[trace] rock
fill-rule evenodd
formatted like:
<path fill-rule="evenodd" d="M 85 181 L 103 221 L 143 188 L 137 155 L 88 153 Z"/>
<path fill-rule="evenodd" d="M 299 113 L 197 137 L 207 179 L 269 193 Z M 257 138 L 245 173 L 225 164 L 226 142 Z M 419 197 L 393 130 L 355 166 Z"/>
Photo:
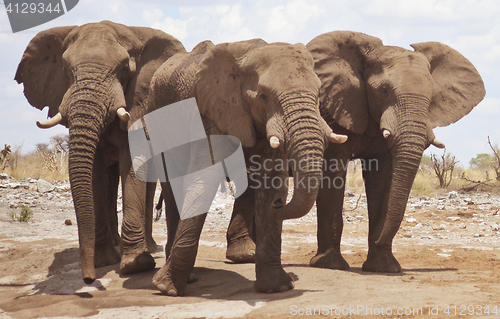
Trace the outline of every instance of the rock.
<path fill-rule="evenodd" d="M 490 226 L 493 232 L 494 231 L 498 231 L 500 230 L 500 226 L 497 224 L 494 223 L 490 225 Z"/>
<path fill-rule="evenodd" d="M 66 219 L 65 221 L 65 225 L 69 225 L 68 226 L 72 225 L 72 221 L 70 219 Z"/>
<path fill-rule="evenodd" d="M 430 201 L 430 198 L 426 196 L 423 196 L 418 199 L 421 201 Z"/>
<path fill-rule="evenodd" d="M 353 192 L 348 190 L 346 190 L 345 195 L 345 197 L 354 197 L 357 195 Z"/>
<path fill-rule="evenodd" d="M 1 173 L 0 176 L 0 180 L 11 180 L 14 178 L 6 173 Z"/>
<path fill-rule="evenodd" d="M 416 223 L 417 221 L 417 219 L 412 217 L 408 217 L 407 219 L 406 217 L 406 222 L 411 223 Z"/>
<path fill-rule="evenodd" d="M 443 224 L 442 224 L 438 226 L 434 226 L 431 228 L 435 231 L 441 231 L 446 229 L 446 226 Z"/>
<path fill-rule="evenodd" d="M 458 198 L 458 193 L 455 191 L 451 191 L 448 195 L 448 199 L 453 199 Z"/>
<path fill-rule="evenodd" d="M 452 217 L 448 217 L 447 219 L 453 221 L 459 221 L 460 219 L 460 217 L 456 216 L 450 216 Z"/>
<path fill-rule="evenodd" d="M 43 193 L 50 192 L 54 190 L 55 188 L 55 186 L 48 182 L 42 179 L 39 179 L 37 183 L 37 188 L 38 192 Z"/>
<path fill-rule="evenodd" d="M 7 185 L 7 186 L 13 189 L 19 188 L 21 185 L 20 183 L 10 183 L 8 184 Z"/>
<path fill-rule="evenodd" d="M 464 201 L 469 205 L 474 205 L 474 203 L 471 198 L 465 198 Z"/>

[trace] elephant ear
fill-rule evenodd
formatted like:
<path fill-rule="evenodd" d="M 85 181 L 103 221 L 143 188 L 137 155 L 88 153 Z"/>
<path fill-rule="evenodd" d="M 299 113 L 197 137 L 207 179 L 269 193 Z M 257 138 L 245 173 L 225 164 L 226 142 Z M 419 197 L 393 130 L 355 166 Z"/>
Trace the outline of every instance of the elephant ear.
<path fill-rule="evenodd" d="M 427 57 L 430 63 L 430 72 L 434 81 L 434 94 L 429 109 L 429 121 L 432 128 L 446 126 L 457 121 L 471 111 L 485 96 L 485 91 L 484 84 L 480 75 L 471 62 L 454 49 L 444 44 L 437 42 L 423 42 L 425 43 L 411 44 L 414 50 L 423 54 Z"/>
<path fill-rule="evenodd" d="M 366 95 L 366 84 L 364 76 L 365 60 L 368 53 L 375 48 L 383 45 L 380 39 L 362 33 L 346 31 L 335 31 L 320 35 L 307 44 L 307 48 L 313 57 L 315 65 L 315 71 L 321 81 L 320 98 L 320 105 L 327 109 L 329 113 L 338 124 L 354 133 L 363 133 L 368 127 L 368 103 Z"/>
<path fill-rule="evenodd" d="M 136 71 L 134 76 L 126 88 L 125 95 L 127 107 L 131 115 L 131 119 L 137 119 L 144 115 L 145 107 L 135 107 L 146 103 L 148 93 L 151 80 L 155 71 L 168 59 L 177 53 L 185 53 L 186 51 L 181 42 L 174 37 L 162 31 L 145 27 L 128 27 L 135 35 L 139 40 L 141 47 L 132 49 L 139 50 L 136 59 Z M 132 125 L 135 121 L 129 120 L 128 125 Z"/>
<path fill-rule="evenodd" d="M 70 31 L 78 26 L 65 26 L 52 28 L 38 33 L 29 43 L 18 66 L 14 79 L 20 84 L 24 83 L 24 93 L 29 103 L 33 106 L 41 110 L 46 106 L 49 106 L 49 116 L 52 117 L 58 113 L 60 105 L 64 95 L 69 87 L 69 79 L 63 68 L 62 60 L 63 48 L 63 42 Z"/>
<path fill-rule="evenodd" d="M 212 122 L 216 124 L 221 133 L 237 137 L 241 142 L 244 147 L 250 147 L 255 145 L 256 135 L 249 107 L 245 101 L 242 94 L 242 82 L 245 81 L 243 72 L 240 67 L 239 62 L 245 54 L 255 48 L 267 45 L 265 41 L 258 39 L 253 40 L 220 44 L 213 47 L 207 52 L 201 61 L 196 76 L 194 91 L 200 111 L 204 117 L 208 118 Z"/>

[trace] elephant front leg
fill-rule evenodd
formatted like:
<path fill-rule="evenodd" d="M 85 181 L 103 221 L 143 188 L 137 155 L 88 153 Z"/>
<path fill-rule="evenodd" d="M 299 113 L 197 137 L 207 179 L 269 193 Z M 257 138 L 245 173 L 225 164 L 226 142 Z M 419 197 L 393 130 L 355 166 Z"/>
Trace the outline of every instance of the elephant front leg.
<path fill-rule="evenodd" d="M 195 262 L 201 233 L 207 213 L 179 221 L 177 230 L 170 254 L 168 256 L 166 264 L 157 272 L 153 278 L 153 283 L 158 290 L 163 294 L 171 296 L 179 296 L 185 294 L 185 288 L 189 280 Z"/>
<path fill-rule="evenodd" d="M 128 148 L 120 148 L 120 172 L 122 179 L 123 207 L 122 238 L 122 256 L 120 266 L 120 270 L 121 274 L 127 274 L 145 271 L 153 269 L 156 264 L 153 257 L 147 250 L 146 231 L 145 227 L 146 205 L 149 201 L 147 199 L 148 194 L 146 182 L 141 181 L 137 178 L 133 169 Z"/>
<path fill-rule="evenodd" d="M 227 232 L 227 245 L 226 258 L 234 262 L 241 263 L 246 263 L 255 262 L 255 244 L 254 237 L 255 197 L 255 185 L 250 178 L 249 181 L 249 186 L 245 192 L 235 200 L 231 220 Z"/>
<path fill-rule="evenodd" d="M 319 191 L 317 199 L 317 231 L 318 249 L 317 253 L 310 261 L 310 266 L 313 267 L 343 270 L 349 270 L 349 265 L 341 254 L 341 239 L 343 228 L 343 218 L 342 214 L 343 208 L 346 172 L 342 169 L 333 172 L 329 170 L 324 172 L 322 179 L 322 186 Z M 347 158 L 344 163 L 347 165 Z"/>
<path fill-rule="evenodd" d="M 94 266 L 98 268 L 114 264 L 120 262 L 121 256 L 114 246 L 119 243 L 119 237 L 117 241 L 117 224 L 115 227 L 116 215 L 116 205 L 117 197 L 118 177 L 114 166 L 106 168 L 103 154 L 98 147 L 95 154 L 94 161 L 92 182 L 95 217 L 95 239 L 95 251 Z"/>
<path fill-rule="evenodd" d="M 369 219 L 368 256 L 362 267 L 363 271 L 376 272 L 397 273 L 402 271 L 401 266 L 392 253 L 392 240 L 389 245 L 379 246 L 375 244 L 381 233 L 387 212 L 392 170 L 391 171 L 392 164 L 390 156 L 374 160 L 370 160 L 372 164 L 364 169 L 363 174 L 365 181 Z M 371 163 L 367 159 L 366 163 Z"/>
<path fill-rule="evenodd" d="M 255 191 L 256 195 L 255 210 L 256 218 L 255 222 L 256 232 L 256 253 L 255 257 L 256 275 L 256 281 L 253 288 L 258 292 L 270 293 L 273 292 L 281 292 L 293 289 L 293 280 L 284 270 L 281 263 L 281 244 L 282 222 L 278 222 L 273 215 L 273 210 L 279 209 L 286 203 L 287 193 L 286 178 L 289 176 L 283 172 L 270 171 L 252 175 L 251 178 L 257 178 L 261 183 L 259 188 Z"/>

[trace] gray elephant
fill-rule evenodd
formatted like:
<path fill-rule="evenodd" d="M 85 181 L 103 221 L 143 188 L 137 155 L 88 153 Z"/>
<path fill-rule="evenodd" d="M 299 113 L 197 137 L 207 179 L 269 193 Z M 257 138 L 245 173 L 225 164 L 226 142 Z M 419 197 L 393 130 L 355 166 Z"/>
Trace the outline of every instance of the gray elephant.
<path fill-rule="evenodd" d="M 404 215 L 410 191 L 424 151 L 430 144 L 443 148 L 443 144 L 435 139 L 432 129 L 438 126 L 446 126 L 457 121 L 468 113 L 483 99 L 485 92 L 483 81 L 474 66 L 458 52 L 446 45 L 436 42 L 412 44 L 414 51 L 383 45 L 380 39 L 357 32 L 337 31 L 320 35 L 307 44 L 315 63 L 315 71 L 321 80 L 320 107 L 322 116 L 335 131 L 349 136 L 348 141 L 341 145 L 331 144 L 325 152 L 325 161 L 322 186 L 317 196 L 318 222 L 318 252 L 310 261 L 311 266 L 336 269 L 348 269 L 349 265 L 340 254 L 340 244 L 343 225 L 342 211 L 346 171 L 343 167 L 349 159 L 362 158 L 369 217 L 368 254 L 362 270 L 374 272 L 401 272 L 401 266 L 392 253 L 392 243 Z"/>
<path fill-rule="evenodd" d="M 69 176 L 78 225 L 81 262 L 84 281 L 91 284 L 96 277 L 94 268 L 120 262 L 120 273 L 130 273 L 154 268 L 156 262 L 148 252 L 157 248 L 151 235 L 152 201 L 145 206 L 141 199 L 146 197 L 146 187 L 136 179 L 132 168 L 126 130 L 129 118 L 143 113 L 152 75 L 161 64 L 177 52 L 185 52 L 183 45 L 175 38 L 161 31 L 143 27 L 131 27 L 107 21 L 79 26 L 57 27 L 40 32 L 29 43 L 18 67 L 14 80 L 24 84 L 24 93 L 30 104 L 39 109 L 49 106 L 49 121 L 37 124 L 44 129 L 60 123 L 69 128 Z M 117 233 L 116 206 L 119 177 L 121 177 L 123 194 L 122 257 L 115 248 Z M 145 224 L 146 214 L 149 222 Z M 146 229 L 149 234 L 146 239 Z"/>
<path fill-rule="evenodd" d="M 233 135 L 241 141 L 248 167 L 255 167 L 247 192 L 236 200 L 235 206 L 239 206 L 250 198 L 254 198 L 256 248 L 255 252 L 256 272 L 255 290 L 262 292 L 278 292 L 293 289 L 292 279 L 282 268 L 280 257 L 281 251 L 281 232 L 283 219 L 301 217 L 309 211 L 314 203 L 319 185 L 307 187 L 298 183 L 294 184 L 294 197 L 286 206 L 287 187 L 283 183 L 266 188 L 263 181 L 275 178 L 282 181 L 288 176 L 288 168 L 282 165 L 281 169 L 274 165 L 285 159 L 297 162 L 309 156 L 309 160 L 301 168 L 293 171 L 296 180 L 305 178 L 320 179 L 322 167 L 312 164 L 321 160 L 327 141 L 344 142 L 346 137 L 334 134 L 320 115 L 318 105 L 319 80 L 313 70 L 313 60 L 303 44 L 268 43 L 259 39 L 214 45 L 209 41 L 202 42 L 189 53 L 177 54 L 163 64 L 156 72 L 151 82 L 151 89 L 148 99 L 148 113 L 165 106 L 192 97 L 196 98 L 207 135 Z M 168 233 L 167 262 L 154 276 L 153 283 L 162 293 L 173 296 L 184 294 L 186 285 L 196 257 L 199 239 L 206 213 L 191 218 L 180 220 L 169 183 L 162 183 L 166 204 Z M 248 161 L 250 155 L 257 155 L 252 164 Z M 267 161 L 267 171 L 262 164 Z"/>

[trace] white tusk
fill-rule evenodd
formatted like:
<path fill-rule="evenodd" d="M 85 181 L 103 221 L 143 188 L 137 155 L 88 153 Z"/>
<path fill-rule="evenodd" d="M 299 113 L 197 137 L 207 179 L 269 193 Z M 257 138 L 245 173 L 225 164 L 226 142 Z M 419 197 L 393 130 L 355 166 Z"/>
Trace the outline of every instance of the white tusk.
<path fill-rule="evenodd" d="M 130 114 L 128 113 L 124 107 L 120 107 L 117 111 L 117 115 L 122 121 L 127 122 L 128 122 L 130 118 Z"/>
<path fill-rule="evenodd" d="M 278 148 L 280 146 L 280 142 L 278 137 L 274 136 L 271 136 L 270 141 L 269 139 L 270 145 L 273 148 Z"/>
<path fill-rule="evenodd" d="M 391 132 L 389 130 L 385 129 L 383 131 L 383 136 L 386 140 L 391 134 Z"/>
<path fill-rule="evenodd" d="M 53 127 L 58 124 L 62 121 L 62 115 L 59 111 L 55 116 L 51 118 L 46 121 L 42 122 L 37 121 L 36 123 L 39 128 L 45 129 Z"/>
<path fill-rule="evenodd" d="M 343 143 L 347 141 L 348 137 L 347 135 L 343 135 L 334 133 L 331 133 L 330 138 L 330 140 L 331 142 L 340 144 Z"/>
<path fill-rule="evenodd" d="M 442 149 L 444 149 L 446 147 L 445 144 L 436 139 L 433 140 L 431 144 L 436 147 Z"/>

